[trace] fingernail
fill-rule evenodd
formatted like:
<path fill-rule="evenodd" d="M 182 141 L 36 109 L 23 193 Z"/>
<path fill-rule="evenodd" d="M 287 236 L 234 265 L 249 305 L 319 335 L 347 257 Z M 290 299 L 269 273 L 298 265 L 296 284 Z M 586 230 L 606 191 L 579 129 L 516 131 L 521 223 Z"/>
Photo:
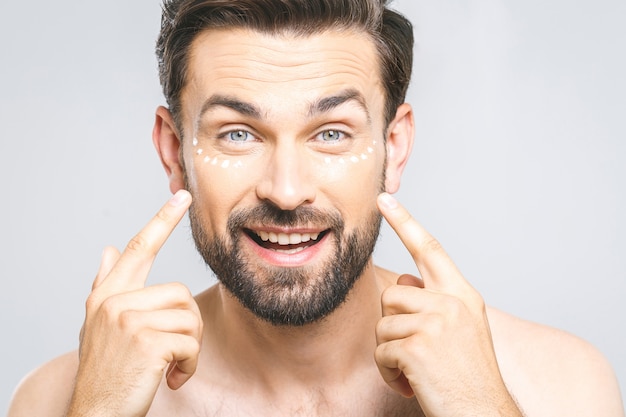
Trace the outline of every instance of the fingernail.
<path fill-rule="evenodd" d="M 173 206 L 180 206 L 186 203 L 189 197 L 189 193 L 187 191 L 183 190 L 178 190 L 170 200 L 170 204 Z"/>
<path fill-rule="evenodd" d="M 396 199 L 389 194 L 387 193 L 381 193 L 379 197 L 380 202 L 386 207 L 390 209 L 394 209 L 398 207 L 398 203 Z"/>

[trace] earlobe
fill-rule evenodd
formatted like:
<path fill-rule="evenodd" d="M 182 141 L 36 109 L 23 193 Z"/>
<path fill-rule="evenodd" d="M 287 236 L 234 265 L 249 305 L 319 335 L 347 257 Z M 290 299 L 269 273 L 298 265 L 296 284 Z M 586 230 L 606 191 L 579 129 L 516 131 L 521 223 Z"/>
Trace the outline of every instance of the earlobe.
<path fill-rule="evenodd" d="M 175 193 L 179 190 L 184 188 L 183 167 L 180 160 L 181 141 L 171 114 L 167 108 L 160 106 L 156 109 L 155 121 L 152 136 L 153 142 L 169 180 L 170 192 Z"/>
<path fill-rule="evenodd" d="M 408 103 L 404 103 L 398 107 L 395 118 L 389 125 L 387 132 L 386 145 L 387 159 L 385 183 L 385 192 L 394 193 L 399 189 L 401 177 L 405 166 L 411 153 L 414 139 L 414 121 L 412 109 Z"/>

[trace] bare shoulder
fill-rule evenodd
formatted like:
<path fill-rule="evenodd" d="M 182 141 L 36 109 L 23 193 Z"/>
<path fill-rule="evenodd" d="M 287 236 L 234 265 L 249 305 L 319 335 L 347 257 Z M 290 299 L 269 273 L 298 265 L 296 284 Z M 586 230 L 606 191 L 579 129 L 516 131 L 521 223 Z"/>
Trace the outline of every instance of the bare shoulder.
<path fill-rule="evenodd" d="M 597 415 L 612 417 L 624 417 L 624 411 L 617 379 L 612 368 L 604 356 L 597 349 L 587 342 L 566 332 L 542 325 L 523 320 L 489 307 L 488 314 L 495 348 L 503 377 L 512 393 L 529 417 L 540 416 L 566 415 L 571 417 Z"/>
<path fill-rule="evenodd" d="M 65 415 L 67 406 L 73 390 L 74 379 L 78 365 L 78 352 L 71 352 L 55 359 L 34 370 L 23 379 L 17 388 L 12 399 L 7 417 L 27 417 L 38 416 L 61 417 Z"/>

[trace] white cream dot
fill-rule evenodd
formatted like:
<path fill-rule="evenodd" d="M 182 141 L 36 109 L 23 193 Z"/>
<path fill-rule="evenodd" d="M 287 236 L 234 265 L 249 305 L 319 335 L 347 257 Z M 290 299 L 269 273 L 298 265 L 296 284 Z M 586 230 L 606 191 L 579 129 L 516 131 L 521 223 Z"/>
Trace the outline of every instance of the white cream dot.
<path fill-rule="evenodd" d="M 354 163 L 355 163 L 359 162 L 359 158 L 355 156 L 353 156 L 349 159 Z"/>
<path fill-rule="evenodd" d="M 235 168 L 238 168 L 243 166 L 243 165 L 241 161 L 237 161 L 234 165 Z"/>
<path fill-rule="evenodd" d="M 369 153 L 373 153 L 373 151 L 374 151 L 372 147 L 368 147 L 367 149 Z"/>
<path fill-rule="evenodd" d="M 326 164 L 330 164 L 331 163 L 331 159 L 329 157 L 325 157 L 325 158 L 324 160 Z"/>
<path fill-rule="evenodd" d="M 366 160 L 368 158 L 367 155 L 363 154 L 361 154 L 361 159 Z"/>
<path fill-rule="evenodd" d="M 218 161 L 217 157 L 214 157 L 212 161 L 211 162 L 212 165 L 216 165 Z"/>
<path fill-rule="evenodd" d="M 222 168 L 228 168 L 230 164 L 230 160 L 224 160 L 221 165 Z"/>
<path fill-rule="evenodd" d="M 340 163 L 345 164 L 345 160 L 342 158 L 340 158 L 339 161 Z"/>
<path fill-rule="evenodd" d="M 199 155 L 201 155 L 203 153 L 203 149 L 199 149 L 195 152 Z"/>
<path fill-rule="evenodd" d="M 197 146 L 198 144 L 198 139 L 194 137 L 192 142 L 193 146 Z"/>
<path fill-rule="evenodd" d="M 206 163 L 208 163 L 210 161 L 210 157 L 209 156 L 205 156 L 204 161 Z"/>

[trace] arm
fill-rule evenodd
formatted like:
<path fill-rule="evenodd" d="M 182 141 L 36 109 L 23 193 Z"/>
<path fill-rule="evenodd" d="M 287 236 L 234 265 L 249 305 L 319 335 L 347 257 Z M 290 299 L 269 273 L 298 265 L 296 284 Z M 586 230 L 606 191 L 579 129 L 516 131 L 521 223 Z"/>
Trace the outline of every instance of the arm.
<path fill-rule="evenodd" d="M 40 416 L 61 417 L 65 416 L 74 385 L 74 381 L 78 364 L 78 352 L 72 352 L 57 358 L 40 367 L 25 377 L 18 386 L 13 396 L 8 412 L 7 417 L 21 417 Z"/>

